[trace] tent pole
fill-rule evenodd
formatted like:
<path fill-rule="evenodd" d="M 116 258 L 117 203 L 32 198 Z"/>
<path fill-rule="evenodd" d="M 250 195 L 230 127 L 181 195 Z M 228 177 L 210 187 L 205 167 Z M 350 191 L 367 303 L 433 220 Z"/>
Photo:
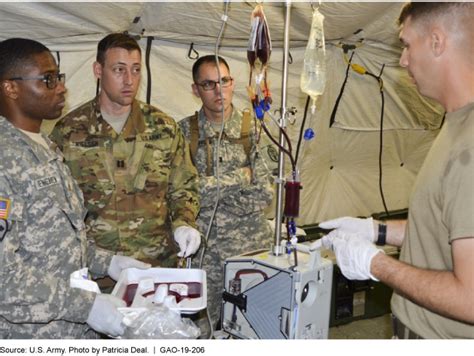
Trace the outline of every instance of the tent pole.
<path fill-rule="evenodd" d="M 284 39 L 283 61 L 282 82 L 281 113 L 281 117 L 279 123 L 280 128 L 279 143 L 282 147 L 285 147 L 285 139 L 281 130 L 286 130 L 287 108 L 287 84 L 288 74 L 289 52 L 289 35 L 291 6 L 291 0 L 287 0 L 285 3 L 285 9 L 286 11 L 285 16 Z M 285 182 L 284 153 L 280 148 L 279 153 L 278 169 L 277 188 L 277 195 L 275 221 L 275 233 L 273 251 L 274 255 L 279 255 L 283 253 L 283 249 L 280 242 L 282 229 L 281 226 L 283 214 L 283 193 Z"/>

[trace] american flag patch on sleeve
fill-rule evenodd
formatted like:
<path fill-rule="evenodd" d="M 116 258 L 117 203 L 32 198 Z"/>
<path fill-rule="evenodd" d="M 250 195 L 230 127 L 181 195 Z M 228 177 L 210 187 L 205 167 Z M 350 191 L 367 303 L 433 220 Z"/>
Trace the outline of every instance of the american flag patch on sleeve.
<path fill-rule="evenodd" d="M 9 215 L 10 205 L 10 200 L 5 198 L 0 198 L 0 219 L 2 219 L 7 220 Z"/>

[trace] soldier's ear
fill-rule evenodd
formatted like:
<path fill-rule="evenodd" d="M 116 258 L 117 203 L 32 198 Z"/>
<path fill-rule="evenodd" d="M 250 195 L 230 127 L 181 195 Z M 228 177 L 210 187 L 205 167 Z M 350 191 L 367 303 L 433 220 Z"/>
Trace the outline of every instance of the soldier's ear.
<path fill-rule="evenodd" d="M 0 85 L 0 90 L 2 91 L 3 95 L 15 101 L 18 97 L 18 86 L 16 81 L 8 80 L 3 80 Z"/>
<path fill-rule="evenodd" d="M 198 84 L 197 86 L 194 82 L 192 85 L 192 89 L 193 93 L 196 97 L 200 98 L 200 94 L 198 88 Z"/>
<path fill-rule="evenodd" d="M 101 79 L 102 73 L 102 66 L 99 62 L 95 61 L 93 64 L 93 72 L 96 79 Z"/>
<path fill-rule="evenodd" d="M 437 28 L 432 29 L 431 36 L 430 35 L 431 45 L 431 50 L 434 56 L 438 57 L 442 55 L 446 48 L 446 33 L 440 28 L 435 27 Z"/>

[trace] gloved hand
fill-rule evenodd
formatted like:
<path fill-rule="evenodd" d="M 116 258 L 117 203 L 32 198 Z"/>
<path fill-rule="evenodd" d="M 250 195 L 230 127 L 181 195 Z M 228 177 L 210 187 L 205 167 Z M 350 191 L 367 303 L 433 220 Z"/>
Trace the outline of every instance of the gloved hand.
<path fill-rule="evenodd" d="M 372 259 L 376 254 L 380 252 L 384 253 L 384 251 L 376 248 L 374 244 L 363 237 L 356 234 L 348 234 L 341 232 L 333 231 L 332 233 L 325 236 L 321 239 L 323 245 L 327 248 L 332 248 L 336 256 L 337 263 L 343 274 L 347 278 L 353 280 L 365 280 L 370 279 L 378 281 L 370 272 L 370 268 Z"/>
<path fill-rule="evenodd" d="M 180 252 L 177 253 L 178 257 L 187 257 L 195 253 L 198 249 L 200 245 L 201 239 L 200 233 L 195 229 L 191 227 L 185 226 L 180 226 L 175 230 L 174 234 L 174 238 L 180 248 Z"/>
<path fill-rule="evenodd" d="M 125 307 L 126 303 L 122 300 L 109 294 L 97 294 L 94 302 L 86 321 L 89 326 L 98 332 L 106 334 L 112 337 L 122 336 L 125 330 L 125 326 L 122 322 L 123 318 L 123 314 L 116 308 L 121 307 Z"/>
<path fill-rule="evenodd" d="M 373 218 L 367 218 L 363 219 L 350 217 L 343 217 L 335 219 L 326 221 L 319 224 L 319 227 L 326 229 L 335 229 L 327 235 L 333 234 L 337 232 L 353 234 L 357 234 L 364 238 L 370 242 L 375 242 L 376 238 L 374 228 Z"/>
<path fill-rule="evenodd" d="M 122 270 L 129 268 L 147 269 L 151 267 L 151 265 L 147 263 L 142 262 L 128 256 L 114 255 L 108 268 L 108 275 L 113 279 L 117 281 L 119 277 Z"/>

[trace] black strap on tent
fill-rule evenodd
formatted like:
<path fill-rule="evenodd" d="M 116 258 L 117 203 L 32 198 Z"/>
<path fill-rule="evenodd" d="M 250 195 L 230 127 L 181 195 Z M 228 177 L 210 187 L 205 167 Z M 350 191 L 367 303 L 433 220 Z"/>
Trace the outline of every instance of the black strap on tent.
<path fill-rule="evenodd" d="M 383 174 L 382 165 L 383 143 L 383 133 L 384 111 L 385 101 L 384 96 L 383 83 L 382 76 L 385 65 L 384 63 L 378 76 L 375 75 L 369 72 L 366 72 L 367 75 L 371 76 L 377 80 L 379 84 L 379 88 L 381 96 L 381 112 L 380 121 L 379 144 L 379 186 L 379 190 L 382 201 L 387 217 L 389 217 L 390 213 L 387 207 L 383 190 Z"/>
<path fill-rule="evenodd" d="M 330 119 L 329 127 L 330 127 L 334 124 L 337 110 L 341 99 L 348 79 L 349 71 L 351 67 L 351 65 L 352 59 L 355 53 L 356 52 L 352 52 L 351 56 L 348 62 L 348 64 L 346 70 L 344 81 L 342 85 L 338 96 L 335 103 Z"/>
<path fill-rule="evenodd" d="M 383 152 L 383 131 L 384 111 L 385 102 L 382 76 L 385 65 L 385 63 L 382 67 L 380 72 L 378 76 L 370 72 L 363 67 L 356 64 L 352 64 L 352 59 L 355 52 L 353 52 L 348 62 L 344 81 L 339 94 L 336 101 L 331 117 L 329 127 L 332 127 L 335 121 L 336 112 L 348 79 L 348 75 L 350 68 L 362 75 L 367 75 L 374 78 L 378 83 L 381 96 L 381 113 L 380 120 L 379 143 L 379 190 L 383 205 L 387 216 L 391 215 L 390 214 L 386 204 L 383 188 L 382 156 Z M 348 49 L 352 49 L 354 48 L 343 47 L 345 53 Z"/>
<path fill-rule="evenodd" d="M 187 55 L 189 59 L 197 60 L 200 56 L 198 51 L 194 49 L 194 45 L 193 41 L 190 45 L 190 47 Z"/>
<path fill-rule="evenodd" d="M 154 37 L 150 36 L 148 37 L 147 38 L 146 57 L 145 59 L 146 63 L 147 75 L 147 86 L 146 103 L 150 105 L 151 99 L 151 92 L 152 80 L 150 64 L 150 56 L 152 44 Z"/>

